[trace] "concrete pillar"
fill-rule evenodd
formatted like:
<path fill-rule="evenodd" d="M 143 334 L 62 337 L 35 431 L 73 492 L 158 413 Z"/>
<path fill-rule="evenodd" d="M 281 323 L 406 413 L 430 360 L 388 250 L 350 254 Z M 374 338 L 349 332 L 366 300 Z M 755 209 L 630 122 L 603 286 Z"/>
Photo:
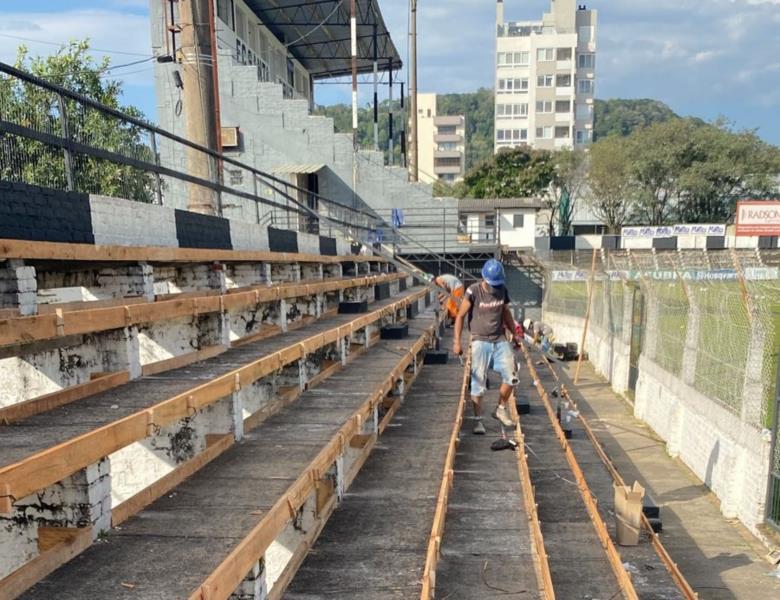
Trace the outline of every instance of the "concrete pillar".
<path fill-rule="evenodd" d="M 96 296 L 101 297 L 126 298 L 136 298 L 140 297 L 150 302 L 155 300 L 153 267 L 147 263 L 142 262 L 137 264 L 101 269 L 97 274 L 98 289 Z"/>
<path fill-rule="evenodd" d="M 621 283 L 623 286 L 623 310 L 622 333 L 622 341 L 627 345 L 631 344 L 633 321 L 634 299 L 636 293 L 638 293 L 637 288 Z"/>
<path fill-rule="evenodd" d="M 741 421 L 760 428 L 766 427 L 763 422 L 763 407 L 765 396 L 770 386 L 765 385 L 763 374 L 767 367 L 767 363 L 771 364 L 771 352 L 768 344 L 766 327 L 751 327 L 742 393 Z M 772 381 L 776 373 L 771 373 Z"/>
<path fill-rule="evenodd" d="M 646 325 L 644 329 L 644 338 L 642 352 L 648 359 L 654 360 L 656 355 L 658 328 L 658 317 L 659 309 L 657 297 L 651 284 L 644 288 L 646 292 L 645 297 Z"/>
<path fill-rule="evenodd" d="M 266 577 L 265 562 L 261 558 L 255 565 L 236 591 L 229 597 L 229 600 L 266 600 L 268 591 Z"/>
<path fill-rule="evenodd" d="M 37 314 L 37 287 L 36 272 L 34 267 L 24 265 L 24 261 L 15 259 L 0 262 L 0 308 L 17 308 L 22 316 L 28 316 Z"/>
<path fill-rule="evenodd" d="M 694 294 L 692 292 L 689 301 L 689 307 L 686 328 L 686 332 L 681 369 L 681 378 L 684 383 L 693 386 L 695 381 L 695 377 L 701 320 L 701 312 Z"/>

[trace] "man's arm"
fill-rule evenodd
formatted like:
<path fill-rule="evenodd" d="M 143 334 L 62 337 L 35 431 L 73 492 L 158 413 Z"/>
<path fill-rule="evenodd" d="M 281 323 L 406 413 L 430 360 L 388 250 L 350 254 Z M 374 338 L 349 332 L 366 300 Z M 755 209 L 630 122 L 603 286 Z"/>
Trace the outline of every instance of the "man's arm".
<path fill-rule="evenodd" d="M 513 338 L 516 337 L 516 324 L 514 320 L 510 309 L 508 304 L 505 304 L 503 311 L 503 321 L 505 328 L 509 330 Z"/>
<path fill-rule="evenodd" d="M 471 302 L 467 294 L 461 302 L 459 311 L 455 321 L 454 332 L 453 352 L 457 355 L 462 354 L 461 337 L 465 316 L 466 317 L 471 307 Z"/>

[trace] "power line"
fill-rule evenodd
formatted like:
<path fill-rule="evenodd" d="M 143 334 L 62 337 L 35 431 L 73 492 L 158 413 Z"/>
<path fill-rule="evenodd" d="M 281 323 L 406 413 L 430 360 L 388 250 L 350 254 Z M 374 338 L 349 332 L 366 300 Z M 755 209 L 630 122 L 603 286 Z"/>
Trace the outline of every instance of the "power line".
<path fill-rule="evenodd" d="M 154 60 L 156 57 L 153 56 L 143 59 L 113 66 L 111 66 L 105 71 L 108 73 L 123 68 L 136 65 Z"/>
<path fill-rule="evenodd" d="M 8 34 L 0 33 L 0 37 L 3 37 L 16 40 L 42 44 L 53 46 L 61 47 L 63 48 L 68 46 L 68 43 L 60 42 L 54 42 L 29 38 Z M 108 54 L 112 54 L 143 57 L 149 57 L 149 54 L 145 54 L 130 52 L 115 50 L 111 50 L 89 47 L 90 51 Z"/>

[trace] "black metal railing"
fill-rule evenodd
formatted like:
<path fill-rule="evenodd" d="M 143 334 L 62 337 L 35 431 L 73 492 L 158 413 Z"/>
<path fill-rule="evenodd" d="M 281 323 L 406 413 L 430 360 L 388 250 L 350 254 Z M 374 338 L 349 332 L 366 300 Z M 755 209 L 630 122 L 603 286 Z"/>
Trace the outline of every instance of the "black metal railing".
<path fill-rule="evenodd" d="M 366 240 L 387 223 L 371 209 L 350 206 L 315 193 L 221 153 L 216 152 L 146 122 L 137 114 L 125 113 L 0 62 L 0 180 L 27 183 L 56 189 L 113 196 L 146 203 L 171 204 L 174 196 L 179 195 L 179 205 L 183 204 L 182 198 L 204 198 L 219 216 L 225 216 L 226 208 L 241 209 L 241 218 L 299 230 L 327 233 L 335 228 L 346 231 L 356 239 Z"/>

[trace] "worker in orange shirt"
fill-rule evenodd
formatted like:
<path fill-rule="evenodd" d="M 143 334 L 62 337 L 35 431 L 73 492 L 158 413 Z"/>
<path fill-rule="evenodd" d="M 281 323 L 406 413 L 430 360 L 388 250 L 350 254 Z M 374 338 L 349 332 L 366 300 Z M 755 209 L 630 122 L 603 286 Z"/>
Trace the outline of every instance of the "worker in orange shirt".
<path fill-rule="evenodd" d="M 442 306 L 447 312 L 451 320 L 454 321 L 458 314 L 460 302 L 464 295 L 465 289 L 462 281 L 455 276 L 450 274 L 441 274 L 433 280 L 435 284 L 447 292 L 447 294 L 439 294 L 439 300 Z"/>

